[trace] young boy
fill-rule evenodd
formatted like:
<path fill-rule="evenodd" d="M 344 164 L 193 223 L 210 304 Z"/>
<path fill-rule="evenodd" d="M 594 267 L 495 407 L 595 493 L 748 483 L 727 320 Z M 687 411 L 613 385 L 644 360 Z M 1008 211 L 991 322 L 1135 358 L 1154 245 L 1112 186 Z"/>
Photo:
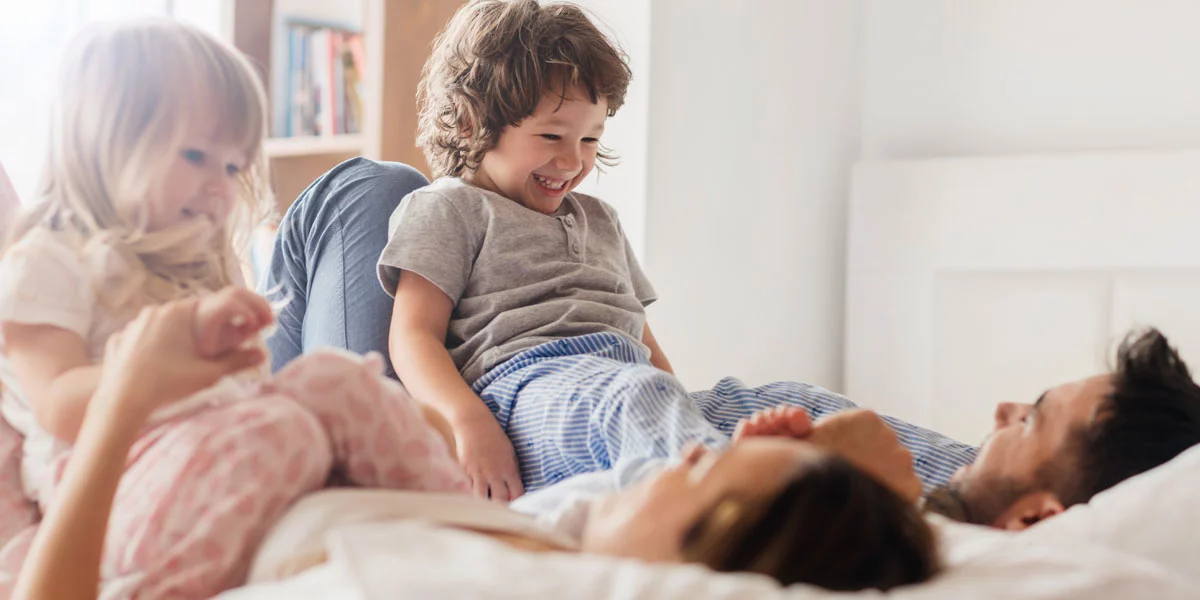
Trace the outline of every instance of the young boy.
<path fill-rule="evenodd" d="M 815 417 L 854 406 L 841 396 L 805 384 L 783 383 L 753 390 L 730 378 L 711 392 L 688 397 L 646 322 L 644 308 L 657 297 L 631 250 L 614 210 L 600 200 L 571 191 L 601 162 L 612 158 L 599 143 L 606 120 L 621 107 L 631 74 L 623 54 L 574 5 L 519 1 L 485 0 L 463 7 L 436 41 L 421 84 L 420 141 L 437 181 L 408 195 L 391 218 L 390 238 L 377 266 L 383 287 L 395 297 L 389 347 L 396 372 L 415 398 L 435 408 L 451 424 L 458 455 L 478 495 L 504 501 L 575 474 L 605 469 L 632 469 L 647 459 L 674 456 L 687 441 L 725 445 L 737 422 L 765 408 L 783 404 L 802 406 Z M 930 433 L 905 430 L 895 422 L 901 440 L 917 455 L 917 471 L 927 486 L 944 482 L 955 469 L 972 461 L 975 449 Z"/>

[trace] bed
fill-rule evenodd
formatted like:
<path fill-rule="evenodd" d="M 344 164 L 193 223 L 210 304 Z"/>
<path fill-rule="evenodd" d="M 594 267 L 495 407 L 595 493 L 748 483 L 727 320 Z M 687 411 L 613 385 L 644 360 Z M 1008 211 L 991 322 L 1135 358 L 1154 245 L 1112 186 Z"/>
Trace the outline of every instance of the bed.
<path fill-rule="evenodd" d="M 515 550 L 490 540 L 409 521 L 352 526 L 333 531 L 325 541 L 332 561 L 289 580 L 246 587 L 226 594 L 225 600 L 250 600 L 318 598 L 577 598 L 583 600 L 609 600 L 618 598 L 711 599 L 738 598 L 800 600 L 823 598 L 881 597 L 927 600 L 970 598 L 1083 598 L 1100 600 L 1126 598 L 1194 598 L 1200 590 L 1200 549 L 1190 534 L 1200 522 L 1194 508 L 1200 501 L 1200 448 L 1195 448 L 1160 468 L 1130 480 L 1096 497 L 1089 505 L 1076 507 L 1019 535 L 962 525 L 939 525 L 950 568 L 931 582 L 881 593 L 836 594 L 804 586 L 781 588 L 765 578 L 743 575 L 717 575 L 695 566 L 656 566 L 592 556 L 534 554 Z M 353 512 L 354 505 L 338 508 Z"/>
<path fill-rule="evenodd" d="M 1102 371 L 1120 334 L 1134 324 L 1156 324 L 1200 367 L 1200 281 L 1200 151 L 1180 151 L 874 162 L 856 167 L 850 208 L 846 320 L 846 392 L 858 402 L 968 440 L 980 439 L 990 426 L 996 401 L 1031 401 L 1048 385 Z M 1200 518 L 1200 447 L 1019 535 L 941 524 L 951 569 L 930 583 L 894 590 L 888 597 L 931 600 L 967 598 L 1200 598 L 1200 546 L 1190 538 Z M 249 586 L 226 595 L 235 600 L 278 598 L 583 598 L 737 598 L 788 599 L 878 597 L 880 593 L 834 594 L 802 586 L 783 589 L 760 577 L 717 575 L 692 566 L 654 566 L 597 557 L 530 554 L 412 521 L 341 528 L 327 538 L 332 561 L 286 581 Z"/>

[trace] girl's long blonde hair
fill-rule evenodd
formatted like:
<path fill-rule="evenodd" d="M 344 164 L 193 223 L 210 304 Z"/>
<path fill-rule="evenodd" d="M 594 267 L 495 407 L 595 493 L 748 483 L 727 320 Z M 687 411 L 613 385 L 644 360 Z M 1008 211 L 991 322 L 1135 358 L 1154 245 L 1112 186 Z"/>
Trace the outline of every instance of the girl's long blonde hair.
<path fill-rule="evenodd" d="M 262 85 L 251 63 L 234 48 L 191 26 L 168 20 L 147 20 L 93 28 L 77 37 L 65 54 L 53 107 L 50 140 L 35 204 L 17 220 L 9 238 L 11 245 L 39 226 L 70 233 L 84 254 L 110 247 L 131 267 L 129 274 L 101 298 L 110 310 L 121 310 L 223 287 L 239 279 L 237 249 L 246 247 L 251 231 L 271 209 L 267 163 L 262 151 L 267 105 Z M 235 207 L 228 222 L 211 224 L 196 220 L 165 230 L 148 232 L 149 200 L 165 188 L 168 169 L 180 152 L 189 127 L 201 118 L 214 122 L 216 140 L 241 146 L 250 163 L 240 172 Z"/>

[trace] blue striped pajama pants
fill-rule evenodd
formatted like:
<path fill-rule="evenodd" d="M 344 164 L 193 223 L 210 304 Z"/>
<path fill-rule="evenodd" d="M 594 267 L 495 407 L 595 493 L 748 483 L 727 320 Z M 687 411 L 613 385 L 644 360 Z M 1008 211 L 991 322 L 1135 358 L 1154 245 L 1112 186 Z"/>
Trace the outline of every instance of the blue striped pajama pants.
<path fill-rule="evenodd" d="M 652 366 L 644 349 L 617 334 L 602 333 L 562 339 L 536 346 L 493 368 L 472 386 L 489 407 L 513 443 L 526 491 L 532 491 L 575 475 L 607 469 L 626 470 L 649 461 L 676 456 L 684 444 L 695 441 L 717 447 L 727 445 L 738 422 L 760 410 L 784 404 L 804 408 L 814 419 L 857 406 L 844 397 L 807 383 L 781 382 L 751 389 L 735 378 L 723 379 L 711 390 L 688 394 L 676 377 Z M 915 470 L 927 491 L 946 482 L 955 470 L 974 461 L 978 449 L 894 418 L 883 417 L 914 456 Z"/>

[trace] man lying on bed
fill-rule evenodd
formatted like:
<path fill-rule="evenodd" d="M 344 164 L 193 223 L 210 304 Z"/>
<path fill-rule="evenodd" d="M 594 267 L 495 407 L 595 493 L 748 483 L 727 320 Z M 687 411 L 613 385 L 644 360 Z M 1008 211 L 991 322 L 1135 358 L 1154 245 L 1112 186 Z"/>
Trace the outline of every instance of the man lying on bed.
<path fill-rule="evenodd" d="M 1200 391 L 1183 360 L 1161 332 L 1151 329 L 1141 333 L 1131 333 L 1120 346 L 1113 372 L 1051 388 L 1032 404 L 1000 404 L 996 410 L 994 431 L 984 442 L 974 463 L 960 470 L 946 486 L 927 496 L 927 509 L 959 520 L 1009 529 L 1021 529 L 1060 512 L 1073 505 L 1089 501 L 1095 495 L 1135 475 L 1163 464 L 1200 441 Z"/>
<path fill-rule="evenodd" d="M 708 486 L 725 477 L 724 484 L 774 481 L 771 459 L 754 465 L 743 460 L 766 441 L 798 438 L 841 458 L 891 488 L 900 497 L 915 498 L 915 480 L 907 455 L 883 420 L 868 411 L 848 410 L 812 423 L 801 409 L 782 407 L 764 412 L 742 423 L 729 451 L 711 454 L 693 446 L 678 462 L 644 466 L 639 482 L 621 490 L 612 471 L 583 475 L 519 499 L 511 506 L 521 512 L 538 513 L 538 526 L 582 541 L 584 551 L 662 562 L 697 561 L 721 571 L 759 570 L 781 581 L 804 581 L 838 589 L 887 586 L 908 551 L 916 566 L 930 564 L 925 543 L 912 544 L 926 527 L 895 517 L 892 494 L 867 497 L 854 487 L 806 476 L 792 481 L 790 495 L 805 487 L 817 498 L 842 500 L 818 505 L 781 493 L 749 514 L 735 504 L 709 504 L 707 514 L 688 527 L 679 528 L 704 494 L 688 485 Z M 1200 440 L 1200 392 L 1181 359 L 1157 330 L 1129 336 L 1111 373 L 1051 388 L 1033 404 L 1004 404 L 997 409 L 996 429 L 982 446 L 978 460 L 927 497 L 926 508 L 961 520 L 1017 531 L 1055 515 L 1132 476 L 1165 463 Z M 448 499 L 372 490 L 329 490 L 307 497 L 291 510 L 260 549 L 252 581 L 262 581 L 310 565 L 304 559 L 324 560 L 324 533 L 340 526 L 433 517 L 421 503 L 438 503 L 446 514 Z M 951 570 L 961 567 L 958 542 L 978 549 L 982 534 L 978 528 L 942 528 L 944 566 Z M 805 578 L 791 579 L 765 565 L 781 559 L 795 572 L 805 571 Z M 473 514 L 507 512 L 501 506 L 473 500 Z M 798 531 L 796 524 L 827 520 L 822 531 Z M 522 549 L 546 549 L 520 533 Z M 908 523 L 902 530 L 880 530 L 880 523 Z M 840 580 L 847 573 L 870 574 L 868 579 Z M 764 548 L 787 549 L 788 559 Z M 445 528 L 454 519 L 434 517 Z M 814 557 L 829 558 L 818 569 Z"/>
<path fill-rule="evenodd" d="M 973 464 L 960 468 L 948 483 L 925 495 L 925 510 L 960 521 L 1018 531 L 1081 503 L 1131 477 L 1157 467 L 1200 442 L 1200 388 L 1193 380 L 1186 364 L 1160 331 L 1131 332 L 1119 348 L 1113 372 L 1050 388 L 1033 403 L 1003 403 L 996 408 L 994 431 L 985 439 Z M 533 512 L 555 505 L 575 488 L 593 490 L 617 486 L 617 478 L 586 477 L 516 502 L 518 509 Z M 742 426 L 743 433 L 795 435 L 791 431 L 810 431 L 791 424 L 807 422 L 807 417 L 790 408 L 759 416 Z M 841 443 L 866 443 L 871 440 L 837 440 Z M 642 471 L 649 472 L 656 468 L 652 464 Z"/>

